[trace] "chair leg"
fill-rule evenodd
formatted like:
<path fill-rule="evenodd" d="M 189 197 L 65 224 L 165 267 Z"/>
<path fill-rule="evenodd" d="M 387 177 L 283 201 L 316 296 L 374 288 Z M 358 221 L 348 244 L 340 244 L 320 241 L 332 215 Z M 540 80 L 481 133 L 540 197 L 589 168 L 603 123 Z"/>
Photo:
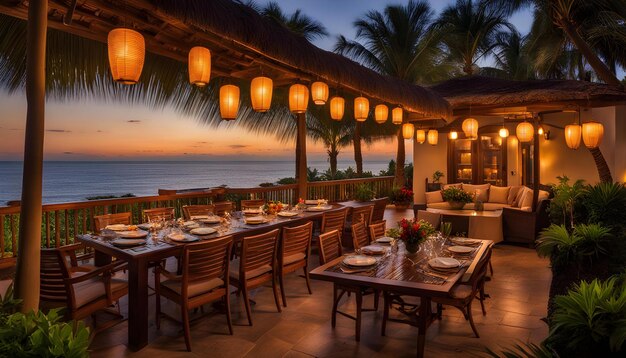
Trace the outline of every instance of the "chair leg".
<path fill-rule="evenodd" d="M 440 320 L 442 319 L 443 305 L 439 303 L 437 303 L 437 319 Z"/>
<path fill-rule="evenodd" d="M 355 336 L 356 342 L 360 341 L 361 322 L 362 304 L 362 294 L 359 290 L 355 293 L 356 303 L 356 321 L 355 325 L 356 325 L 355 329 L 356 331 Z"/>
<path fill-rule="evenodd" d="M 470 301 L 467 306 L 466 308 L 467 312 L 467 316 L 472 329 L 476 337 L 476 338 L 480 338 L 477 330 L 473 320 L 472 311 L 471 307 L 472 301 Z"/>
<path fill-rule="evenodd" d="M 233 335 L 232 321 L 231 317 L 230 300 L 230 295 L 227 288 L 226 293 L 224 297 L 225 299 L 226 317 L 230 335 Z"/>
<path fill-rule="evenodd" d="M 280 304 L 279 295 L 279 290 L 278 283 L 276 279 L 276 274 L 274 274 L 272 280 L 272 286 L 275 302 L 277 309 L 278 312 L 282 312 L 282 309 Z M 283 289 L 281 288 L 280 288 L 281 290 Z"/>
<path fill-rule="evenodd" d="M 156 309 L 156 313 L 155 317 L 156 325 L 157 330 L 161 329 L 160 328 L 161 304 L 160 293 L 160 284 L 158 275 L 160 275 L 161 274 L 157 274 L 155 277 L 155 287 L 156 305 L 155 303 Z"/>
<path fill-rule="evenodd" d="M 244 303 L 249 325 L 252 326 L 251 312 L 250 303 L 248 296 L 248 290 L 246 285 L 245 287 L 245 283 L 242 283 L 243 287 L 241 287 L 241 290 L 243 294 Z"/>
<path fill-rule="evenodd" d="M 308 265 L 305 265 L 303 269 L 304 270 L 304 274 L 307 286 L 307 287 L 309 294 L 312 294 L 312 290 L 311 290 L 309 274 L 308 269 Z"/>
<path fill-rule="evenodd" d="M 390 304 L 389 299 L 390 299 L 389 295 L 385 290 L 383 293 L 383 307 L 384 305 L 383 312 L 383 320 L 382 324 L 381 335 L 384 336 L 386 335 L 386 328 L 387 322 L 389 318 L 389 308 Z"/>
<path fill-rule="evenodd" d="M 284 282 L 284 277 L 281 271 L 278 276 L 279 280 L 281 297 L 282 297 L 283 306 L 286 307 L 287 307 L 286 296 Z"/>
<path fill-rule="evenodd" d="M 189 313 L 187 309 L 184 305 L 181 305 L 181 311 L 183 324 L 185 341 L 186 346 L 188 351 L 191 352 L 191 345 L 190 330 L 189 317 Z"/>
<path fill-rule="evenodd" d="M 374 310 L 377 311 L 378 311 L 379 302 L 379 298 L 380 292 L 379 290 L 374 290 Z"/>
<path fill-rule="evenodd" d="M 336 320 L 337 308 L 339 300 L 343 294 L 343 291 L 338 297 L 337 292 L 337 287 L 334 283 L 333 286 L 333 303 L 332 314 L 331 325 L 334 329 L 336 325 Z"/>
<path fill-rule="evenodd" d="M 487 315 L 486 314 L 486 312 L 484 304 L 485 297 L 484 288 L 484 280 L 481 284 L 479 292 L 479 299 L 482 311 L 483 316 Z"/>
<path fill-rule="evenodd" d="M 494 274 L 493 267 L 491 261 L 489 261 L 488 266 L 489 264 L 490 275 L 492 278 Z"/>

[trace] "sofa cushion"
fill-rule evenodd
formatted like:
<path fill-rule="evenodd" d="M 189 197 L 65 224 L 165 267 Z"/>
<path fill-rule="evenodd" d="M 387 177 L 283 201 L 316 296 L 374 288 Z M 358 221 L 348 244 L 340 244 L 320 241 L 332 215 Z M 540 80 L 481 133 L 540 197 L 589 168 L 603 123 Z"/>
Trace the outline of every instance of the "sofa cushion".
<path fill-rule="evenodd" d="M 451 187 L 455 187 L 461 189 L 462 189 L 463 183 L 454 183 L 450 184 L 444 184 L 442 188 L 443 190 L 447 189 Z"/>
<path fill-rule="evenodd" d="M 549 197 L 549 192 L 543 190 L 539 190 L 538 201 L 539 202 L 543 200 L 547 200 Z"/>
<path fill-rule="evenodd" d="M 528 207 L 532 206 L 533 196 L 533 190 L 532 190 L 527 187 L 523 187 L 523 192 L 520 197 L 517 201 L 517 207 L 521 208 L 524 207 Z"/>
<path fill-rule="evenodd" d="M 511 205 L 508 201 L 508 198 L 511 187 L 505 187 L 491 186 L 490 189 L 489 194 L 489 198 L 488 202 L 491 203 L 498 203 Z"/>
<path fill-rule="evenodd" d="M 430 192 L 426 192 L 425 194 L 426 204 L 435 203 L 439 203 L 443 202 L 441 191 L 434 191 Z"/>
<path fill-rule="evenodd" d="M 511 207 L 507 204 L 501 203 L 492 203 L 488 202 L 483 204 L 483 210 L 487 211 L 491 211 L 500 210 L 506 207 Z"/>
<path fill-rule="evenodd" d="M 487 202 L 489 198 L 489 191 L 491 184 L 487 183 L 487 184 L 476 185 L 468 184 L 463 184 L 462 189 L 472 195 L 474 195 L 476 200 L 481 200 L 479 201 Z M 476 191 L 479 190 L 481 191 Z"/>
<path fill-rule="evenodd" d="M 508 194 L 507 203 L 512 206 L 518 206 L 515 204 L 517 204 L 516 200 L 522 191 L 523 187 L 524 186 L 510 186 L 510 189 Z"/>

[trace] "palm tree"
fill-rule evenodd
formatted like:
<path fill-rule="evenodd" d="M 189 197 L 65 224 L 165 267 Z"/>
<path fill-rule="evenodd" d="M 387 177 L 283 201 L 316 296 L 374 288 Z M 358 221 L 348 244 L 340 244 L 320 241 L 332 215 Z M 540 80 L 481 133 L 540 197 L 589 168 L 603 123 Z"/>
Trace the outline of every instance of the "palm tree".
<path fill-rule="evenodd" d="M 443 41 L 448 53 L 448 59 L 460 64 L 464 73 L 468 75 L 474 74 L 476 63 L 491 53 L 497 44 L 497 35 L 504 29 L 515 31 L 513 27 L 507 20 L 506 13 L 496 7 L 487 6 L 481 2 L 474 2 L 470 0 L 457 0 L 456 4 L 449 6 L 441 13 L 434 26 L 444 32 Z"/>
<path fill-rule="evenodd" d="M 524 80 L 533 77 L 530 64 L 529 59 L 525 50 L 526 38 L 522 36 L 516 31 L 500 32 L 496 36 L 495 46 L 493 52 L 494 61 L 496 66 L 495 68 L 487 67 L 480 68 L 480 73 L 489 76 L 498 77 L 515 80 Z"/>
<path fill-rule="evenodd" d="M 388 5 L 382 13 L 378 11 L 370 11 L 353 23 L 357 31 L 355 40 L 349 40 L 343 36 L 339 37 L 334 50 L 380 73 L 401 79 L 411 83 L 430 83 L 447 78 L 449 68 L 444 62 L 442 50 L 439 45 L 440 32 L 430 28 L 434 18 L 434 13 L 427 2 L 422 0 L 418 1 L 411 0 L 405 5 Z M 398 147 L 396 175 L 395 181 L 397 185 L 404 185 L 405 181 L 404 172 L 404 141 L 401 131 L 395 127 Z"/>
<path fill-rule="evenodd" d="M 348 146 L 352 141 L 355 127 L 353 121 L 337 121 L 330 119 L 323 109 L 313 109 L 308 116 L 312 117 L 307 121 L 307 134 L 313 141 L 322 143 L 325 147 L 329 156 L 330 172 L 332 177 L 335 177 L 337 170 L 337 160 L 341 149 Z"/>
<path fill-rule="evenodd" d="M 319 38 L 323 38 L 329 35 L 325 27 L 319 22 L 302 13 L 300 9 L 295 10 L 290 16 L 284 13 L 277 2 L 271 1 L 259 11 L 263 15 L 273 19 L 293 32 L 302 36 L 309 41 Z"/>

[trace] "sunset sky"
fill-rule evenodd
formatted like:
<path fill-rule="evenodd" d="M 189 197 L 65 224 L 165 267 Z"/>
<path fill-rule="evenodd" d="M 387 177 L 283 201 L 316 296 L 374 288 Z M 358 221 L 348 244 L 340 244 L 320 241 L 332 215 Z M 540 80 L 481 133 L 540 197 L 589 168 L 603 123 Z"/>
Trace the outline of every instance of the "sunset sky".
<path fill-rule="evenodd" d="M 145 107 L 83 100 L 64 103 L 49 101 L 46 110 L 46 125 L 45 154 L 47 160 L 114 160 L 169 159 L 194 160 L 248 160 L 252 159 L 279 160 L 294 160 L 294 145 L 277 144 L 273 138 L 260 136 L 237 128 L 210 128 L 193 119 L 181 115 L 171 110 L 156 111 Z M 279 0 L 281 7 L 289 14 L 299 7 L 307 14 L 323 23 L 332 35 L 327 38 L 319 40 L 314 44 L 331 51 L 338 33 L 354 38 L 352 21 L 372 9 L 382 10 L 387 2 L 376 0 L 319 0 L 315 1 Z M 23 154 L 26 101 L 23 93 L 8 94 L 0 90 L 0 160 L 20 160 Z M 379 143 L 364 149 L 364 160 L 387 160 L 395 157 L 396 147 L 395 142 Z M 529 12 L 521 12 L 511 19 L 521 32 L 527 32 L 531 20 Z M 325 148 L 309 142 L 308 151 L 310 159 L 326 159 Z M 430 2 L 437 12 L 453 1 L 434 0 Z M 340 160 L 352 159 L 352 151 L 347 147 L 340 153 Z M 406 140 L 408 161 L 412 160 L 411 143 Z M 257 1 L 262 4 L 267 1 Z"/>

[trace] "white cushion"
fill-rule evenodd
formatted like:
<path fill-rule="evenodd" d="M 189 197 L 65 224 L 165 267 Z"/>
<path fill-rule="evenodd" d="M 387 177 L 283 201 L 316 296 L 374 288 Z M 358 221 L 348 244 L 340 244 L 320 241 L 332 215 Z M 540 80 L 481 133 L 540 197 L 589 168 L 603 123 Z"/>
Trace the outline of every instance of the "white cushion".
<path fill-rule="evenodd" d="M 487 184 L 476 185 L 470 184 L 463 184 L 462 187 L 463 190 L 473 195 L 477 194 L 482 195 L 477 198 L 482 201 L 487 201 L 488 199 L 488 194 L 491 184 L 487 183 Z M 476 193 L 476 190 L 483 190 L 486 192 L 482 193 Z"/>
<path fill-rule="evenodd" d="M 489 194 L 489 198 L 488 202 L 491 203 L 497 203 L 506 204 L 510 205 L 508 201 L 508 198 L 511 187 L 505 187 L 491 186 L 490 189 Z"/>
<path fill-rule="evenodd" d="M 475 202 L 477 200 L 483 202 L 487 202 L 489 198 L 489 190 L 483 189 L 478 189 L 474 190 L 474 198 Z"/>
<path fill-rule="evenodd" d="M 305 254 L 301 252 L 299 252 L 295 253 L 289 254 L 283 257 L 283 264 L 286 265 L 303 260 L 304 260 L 306 256 Z"/>
<path fill-rule="evenodd" d="M 454 183 L 450 184 L 444 184 L 443 187 L 444 190 L 449 188 L 451 187 L 455 187 L 461 189 L 462 189 L 463 183 Z"/>
<path fill-rule="evenodd" d="M 246 272 L 246 279 L 250 279 L 261 275 L 271 271 L 272 267 L 269 265 L 264 265 L 254 269 Z M 239 259 L 237 259 L 230 262 L 230 277 L 234 278 L 235 280 L 239 280 L 239 268 L 240 264 Z"/>
<path fill-rule="evenodd" d="M 105 284 L 100 278 L 96 277 L 84 281 L 73 284 L 75 298 L 76 308 L 78 308 L 86 305 L 101 298 L 106 298 Z"/>
<path fill-rule="evenodd" d="M 441 192 L 442 191 L 434 191 L 430 192 L 426 192 L 425 194 L 426 204 L 434 203 L 438 203 L 443 202 L 443 198 Z"/>
<path fill-rule="evenodd" d="M 511 186 L 510 189 L 507 200 L 508 204 L 512 206 L 517 206 L 517 200 L 521 194 L 524 187 L 522 186 Z"/>
<path fill-rule="evenodd" d="M 193 297 L 210 292 L 210 291 L 223 285 L 224 285 L 224 281 L 219 278 L 212 278 L 214 279 L 192 282 L 188 283 L 188 297 Z M 161 285 L 181 295 L 182 282 L 181 277 L 177 279 L 172 279 L 161 282 Z"/>
<path fill-rule="evenodd" d="M 517 201 L 517 206 L 521 208 L 524 207 L 528 207 L 532 206 L 533 198 L 533 190 L 530 189 L 526 187 L 524 187 L 523 192 L 520 197 Z"/>

